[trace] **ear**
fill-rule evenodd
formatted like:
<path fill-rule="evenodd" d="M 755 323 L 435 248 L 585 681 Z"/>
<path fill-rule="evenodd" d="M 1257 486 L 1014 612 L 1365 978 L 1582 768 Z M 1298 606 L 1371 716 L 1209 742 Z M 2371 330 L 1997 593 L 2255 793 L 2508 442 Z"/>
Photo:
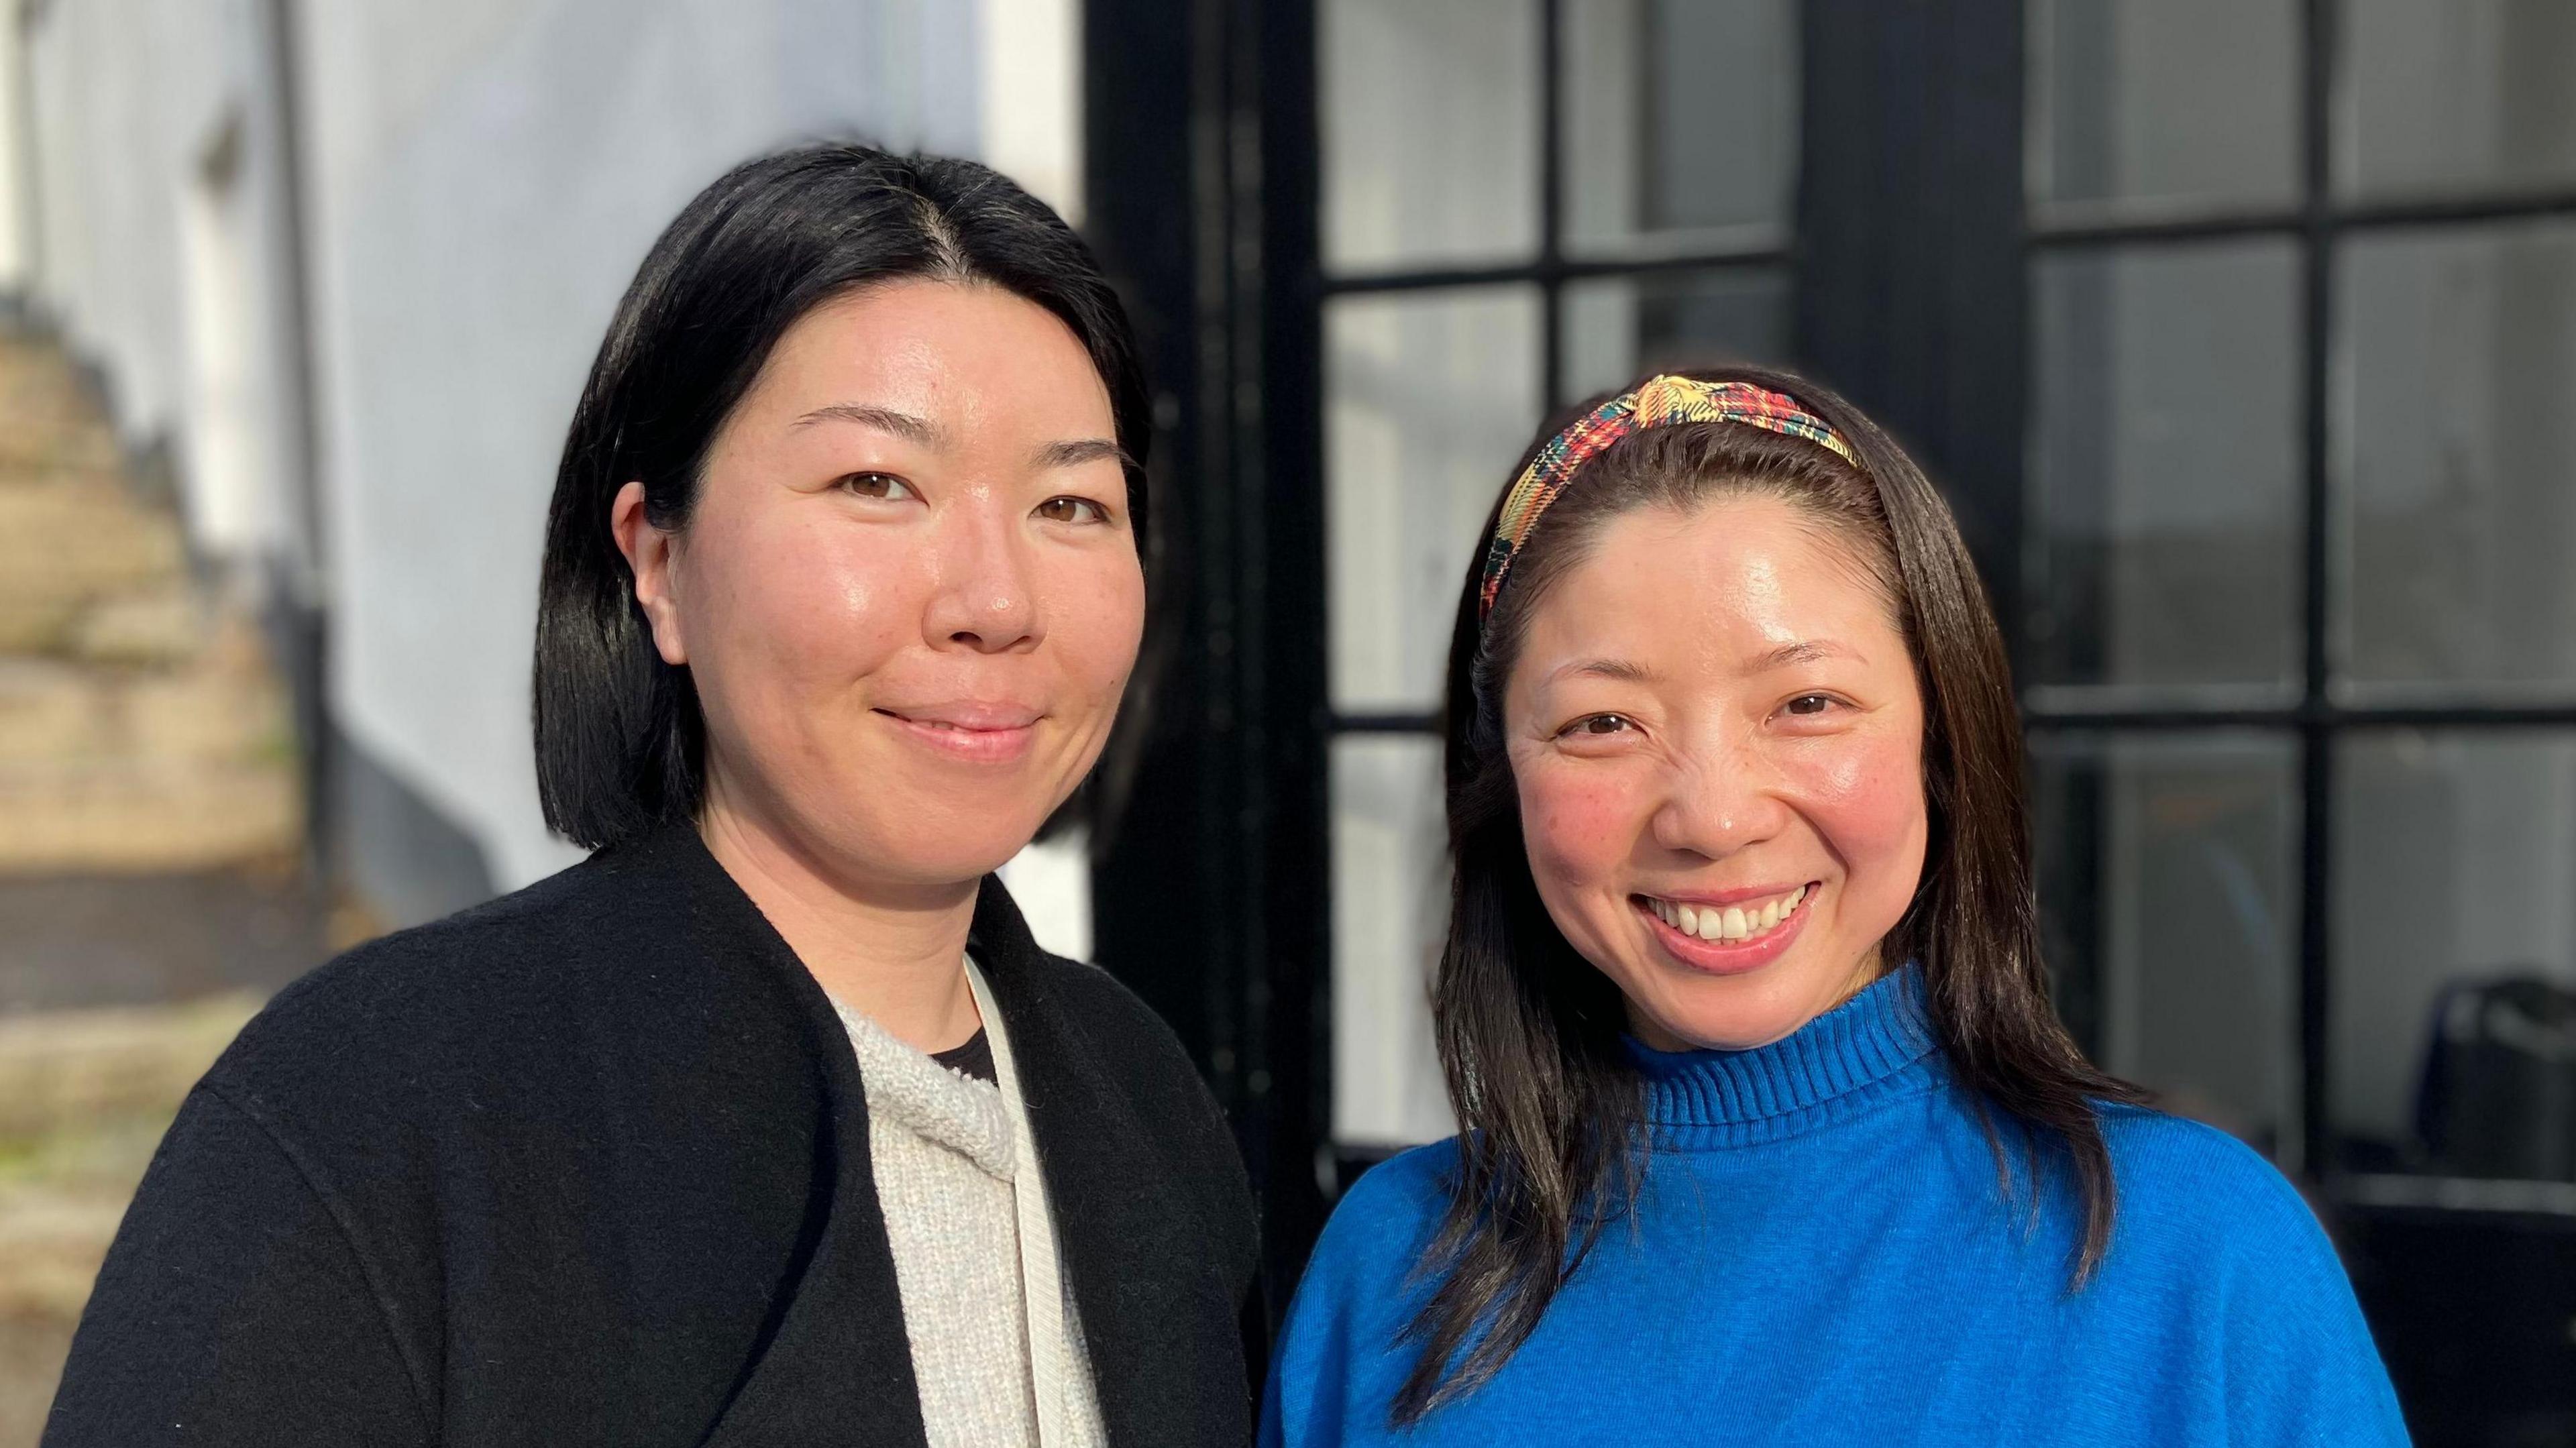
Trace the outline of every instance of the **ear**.
<path fill-rule="evenodd" d="M 666 663 L 681 667 L 688 662 L 680 621 L 673 562 L 678 536 L 652 524 L 646 517 L 644 486 L 638 480 L 625 483 L 612 501 L 610 523 L 613 536 L 633 575 L 635 598 L 647 616 L 658 653 Z"/>

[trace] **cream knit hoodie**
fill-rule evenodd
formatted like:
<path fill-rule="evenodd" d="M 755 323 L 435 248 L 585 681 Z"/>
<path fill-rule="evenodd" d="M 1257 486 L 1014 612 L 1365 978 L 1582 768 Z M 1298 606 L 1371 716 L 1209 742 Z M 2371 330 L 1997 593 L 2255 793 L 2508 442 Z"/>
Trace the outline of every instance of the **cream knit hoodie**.
<path fill-rule="evenodd" d="M 929 1448 L 1101 1448 L 1105 1441 L 1070 1288 L 1050 1293 L 1051 1302 L 1030 1302 L 1027 1275 L 1055 1278 L 1052 1222 L 1035 1162 L 1019 1144 L 1028 1139 L 998 1086 L 948 1069 L 836 1002 L 858 1059 L 869 1111 L 873 1175 L 889 1235 Z M 1065 1345 L 1061 1370 L 1033 1368 L 1029 1314 L 1035 1310 L 1061 1314 L 1042 1336 Z M 999 1016 L 988 1008 L 984 1023 L 1003 1085 L 1015 1085 Z M 1043 1223 L 1037 1274 L 1024 1273 L 1022 1222 Z M 1041 1441 L 1041 1395 L 1055 1431 Z"/>

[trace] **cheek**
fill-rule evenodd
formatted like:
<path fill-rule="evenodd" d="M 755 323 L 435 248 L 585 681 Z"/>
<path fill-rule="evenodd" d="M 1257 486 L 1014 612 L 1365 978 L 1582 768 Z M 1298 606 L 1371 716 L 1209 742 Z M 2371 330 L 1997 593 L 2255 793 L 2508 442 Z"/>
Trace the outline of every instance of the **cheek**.
<path fill-rule="evenodd" d="M 1144 626 L 1144 591 L 1141 567 L 1131 552 L 1100 551 L 1066 558 L 1052 565 L 1042 586 L 1052 603 L 1048 610 L 1048 645 L 1061 662 L 1066 678 L 1085 699 L 1114 704 L 1135 666 Z"/>
<path fill-rule="evenodd" d="M 1884 893 L 1909 899 L 1919 878 L 1928 826 L 1928 809 L 1923 786 L 1919 734 L 1839 738 L 1813 756 L 1799 775 L 1802 811 L 1854 875 L 1854 882 L 1874 895 Z"/>
<path fill-rule="evenodd" d="M 711 683 L 731 694 L 800 693 L 812 687 L 832 688 L 873 671 L 918 632 L 927 582 L 920 577 L 917 550 L 904 548 L 891 531 L 832 527 L 827 520 L 780 518 L 718 533 L 694 570 L 700 589 L 692 610 L 707 615 L 716 642 L 711 657 L 699 665 L 702 690 Z"/>
<path fill-rule="evenodd" d="M 1643 784 L 1595 767 L 1578 770 L 1540 763 L 1516 771 L 1524 836 L 1535 875 L 1569 884 L 1589 883 L 1611 873 L 1633 854 L 1636 840 L 1645 827 L 1648 812 Z"/>

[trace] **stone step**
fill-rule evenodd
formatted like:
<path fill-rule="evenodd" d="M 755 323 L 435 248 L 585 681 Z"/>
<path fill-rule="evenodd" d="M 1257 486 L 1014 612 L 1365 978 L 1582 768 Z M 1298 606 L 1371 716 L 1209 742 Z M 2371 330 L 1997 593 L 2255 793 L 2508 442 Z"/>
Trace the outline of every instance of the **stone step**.
<path fill-rule="evenodd" d="M 136 668 L 37 658 L 0 658 L 0 767 L 54 763 L 139 762 L 290 765 L 294 756 L 286 698 L 245 623 L 223 625 L 200 654 L 178 667 Z"/>
<path fill-rule="evenodd" d="M 124 595 L 165 593 L 187 583 L 186 560 L 178 518 L 167 512 L 144 507 L 111 482 L 57 474 L 42 482 L 0 488 L 0 653 L 63 653 L 77 647 L 84 617 L 92 608 Z"/>
<path fill-rule="evenodd" d="M 254 628 L 238 614 L 212 608 L 191 577 L 181 523 L 173 508 L 144 500 L 123 476 L 121 451 L 96 396 L 61 350 L 47 339 L 0 328 L 0 874 L 185 871 L 297 854 L 304 815 L 286 698 Z"/>
<path fill-rule="evenodd" d="M 183 665 L 194 659 L 207 642 L 206 604 L 195 589 L 175 582 L 148 591 L 107 597 L 91 604 L 71 623 L 65 643 L 68 656 L 89 663 L 126 666 L 167 667 Z"/>
<path fill-rule="evenodd" d="M 256 996 L 234 994 L 180 1005 L 124 1006 L 0 1015 L 0 1142 L 28 1142 L 57 1136 L 121 1117 L 167 1117 L 258 1007 Z"/>
<path fill-rule="evenodd" d="M 136 1008 L 57 1011 L 0 1018 L 0 1442 L 34 1444 L 78 1318 L 122 1215 L 180 1101 L 257 1007 L 257 995 L 230 995 L 183 1004 Z"/>
<path fill-rule="evenodd" d="M 71 871 L 170 871 L 209 868 L 240 861 L 290 855 L 300 847 L 304 811 L 294 771 L 282 765 L 106 761 L 89 764 L 0 765 L 0 874 Z"/>
<path fill-rule="evenodd" d="M 120 450 L 111 424 L 71 363 L 53 346 L 0 332 L 0 469 L 57 466 L 113 471 L 121 464 Z"/>
<path fill-rule="evenodd" d="M 52 659 L 0 658 L 0 873 L 185 870 L 294 854 L 300 847 L 303 811 L 288 701 L 252 625 L 237 616 L 218 620 L 195 656 L 179 667 L 139 668 Z"/>

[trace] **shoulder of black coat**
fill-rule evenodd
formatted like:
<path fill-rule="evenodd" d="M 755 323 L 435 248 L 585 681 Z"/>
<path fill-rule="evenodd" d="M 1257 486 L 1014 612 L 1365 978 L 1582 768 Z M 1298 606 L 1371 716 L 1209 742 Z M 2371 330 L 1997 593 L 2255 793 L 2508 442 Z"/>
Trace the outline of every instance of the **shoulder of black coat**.
<path fill-rule="evenodd" d="M 1249 1278 L 1258 1250 L 1257 1216 L 1238 1143 L 1201 1071 L 1169 1024 L 1128 986 L 1102 967 L 1034 951 L 1034 963 L 1061 1025 L 1087 1041 L 1094 1061 L 1136 1108 L 1138 1119 L 1159 1138 L 1178 1178 L 1192 1188 L 1211 1231 L 1225 1244 L 1239 1274 Z"/>
<path fill-rule="evenodd" d="M 368 1080 L 395 1079 L 416 1089 L 446 1081 L 521 1077 L 554 1061 L 576 1070 L 575 1042 L 617 1036 L 650 1041 L 674 1035 L 742 1039 L 794 1028 L 809 1010 L 793 997 L 776 933 L 713 863 L 689 858 L 694 839 L 614 848 L 506 897 L 354 947 L 284 989 L 244 1031 L 207 1080 L 223 1091 L 363 1092 Z"/>

